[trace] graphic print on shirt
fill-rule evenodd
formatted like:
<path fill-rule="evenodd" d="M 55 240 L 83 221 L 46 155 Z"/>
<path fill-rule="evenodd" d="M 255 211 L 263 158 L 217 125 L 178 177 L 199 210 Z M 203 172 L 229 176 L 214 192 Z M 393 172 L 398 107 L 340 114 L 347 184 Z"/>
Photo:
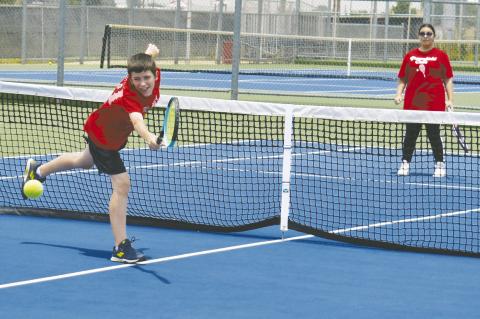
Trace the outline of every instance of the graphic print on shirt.
<path fill-rule="evenodd" d="M 108 105 L 112 105 L 114 101 L 119 99 L 119 98 L 123 97 L 123 90 L 121 86 L 120 88 L 116 88 L 114 93 L 108 98 Z"/>
<path fill-rule="evenodd" d="M 425 79 L 426 76 L 425 73 L 425 66 L 424 64 L 420 64 L 419 68 L 416 70 L 419 71 L 417 70 L 421 71 Z"/>
<path fill-rule="evenodd" d="M 418 71 L 422 72 L 424 78 L 426 78 L 426 66 L 424 65 L 427 65 L 429 61 L 437 61 L 437 57 L 421 57 L 411 56 L 410 59 L 410 61 L 414 61 L 415 63 L 415 64 L 419 65 L 417 69 L 417 73 Z"/>

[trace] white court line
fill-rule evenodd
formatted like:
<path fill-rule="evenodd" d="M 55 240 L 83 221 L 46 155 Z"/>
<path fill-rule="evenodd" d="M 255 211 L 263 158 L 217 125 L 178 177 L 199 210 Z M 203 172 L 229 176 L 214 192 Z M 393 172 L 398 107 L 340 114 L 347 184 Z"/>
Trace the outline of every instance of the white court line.
<path fill-rule="evenodd" d="M 59 275 L 39 278 L 28 280 L 13 282 L 0 285 L 0 289 L 12 288 L 15 287 L 35 284 L 52 281 L 59 280 L 115 270 L 142 265 L 147 265 L 200 256 L 243 249 L 287 242 L 311 238 L 315 235 L 303 235 L 284 239 L 257 242 L 246 244 L 230 246 L 221 248 L 189 253 L 173 256 L 148 260 L 137 264 L 124 264 L 87 270 Z M 436 219 L 453 217 L 467 214 L 480 212 L 480 208 L 475 209 L 453 212 L 421 217 L 381 222 L 373 224 L 366 225 L 328 231 L 328 233 L 335 234 L 342 234 L 354 231 L 362 231 L 374 228 L 399 224 L 415 222 L 422 222 Z"/>
<path fill-rule="evenodd" d="M 254 159 L 261 159 L 283 158 L 283 153 L 278 155 L 260 156 L 255 157 L 235 158 L 228 158 L 206 161 L 197 161 L 181 162 L 165 164 L 159 164 L 143 165 L 128 167 L 126 167 L 127 170 L 144 169 L 168 167 L 183 166 L 191 166 L 210 163 L 215 163 L 243 161 L 248 161 Z M 54 173 L 51 175 L 73 175 L 79 173 L 95 173 L 99 171 L 96 169 L 76 169 L 68 171 Z M 46 155 L 24 155 L 22 156 L 4 157 L 10 159 L 23 159 L 41 157 L 45 157 Z M 328 153 L 332 151 L 315 151 L 313 152 L 301 153 L 293 154 L 293 156 L 301 156 Z M 0 176 L 0 180 L 21 179 L 23 178 L 23 175 L 19 175 L 15 176 Z M 208 145 L 210 144 L 200 144 L 196 145 L 186 145 L 181 147 L 195 147 Z M 352 148 L 348 148 L 345 150 L 341 149 L 341 151 L 348 151 L 360 149 L 357 147 Z M 121 152 L 138 151 L 138 149 L 125 149 Z M 46 154 L 49 156 L 55 156 L 60 154 Z M 146 149 L 147 148 L 143 148 L 139 150 Z"/>
<path fill-rule="evenodd" d="M 374 88 L 366 86 L 348 86 L 351 88 L 345 89 L 343 85 L 331 85 L 319 84 L 317 85 L 313 84 L 309 84 L 309 88 L 315 87 L 319 87 L 324 88 L 329 86 L 330 90 L 319 90 L 313 91 L 310 89 L 306 92 L 327 93 L 346 93 L 369 92 L 375 92 L 379 91 L 386 92 L 395 92 L 395 89 L 385 88 Z M 293 83 L 290 81 L 283 83 L 289 87 L 298 86 L 304 86 L 307 84 L 301 83 Z M 270 82 L 266 82 L 254 81 L 258 84 L 270 84 Z M 288 92 L 304 92 L 302 91 L 293 91 L 289 90 Z M 253 82 L 248 80 L 241 81 L 242 82 Z M 263 90 L 268 92 L 268 90 Z M 270 92 L 275 92 L 274 90 Z"/>
<path fill-rule="evenodd" d="M 353 231 L 361 231 L 366 230 L 370 228 L 375 228 L 379 227 L 395 225 L 396 224 L 400 224 L 412 222 L 421 222 L 428 221 L 436 219 L 452 217 L 469 214 L 470 213 L 476 213 L 480 212 L 480 208 L 476 208 L 478 209 L 473 209 L 455 212 L 436 214 L 438 215 L 433 215 L 406 219 L 383 222 L 368 225 L 364 226 L 359 226 L 342 229 L 329 231 L 329 233 L 336 234 L 340 234 Z"/>
<path fill-rule="evenodd" d="M 384 88 L 386 89 L 380 88 L 362 89 L 358 88 L 360 89 L 352 89 L 344 90 L 346 89 L 340 90 L 342 89 L 337 90 L 333 90 L 317 91 L 317 93 L 321 93 L 326 94 L 331 93 L 329 94 L 340 93 L 350 93 L 354 94 L 360 92 L 379 92 L 377 91 L 386 92 L 393 92 L 397 91 L 394 89 Z M 386 93 L 385 93 L 383 94 L 388 94 Z"/>
<path fill-rule="evenodd" d="M 331 83 L 332 79 L 330 78 L 322 78 L 302 77 L 289 77 L 291 78 L 264 79 L 266 78 L 254 79 L 244 79 L 239 81 L 242 82 L 261 82 L 266 83 L 281 82 L 285 83 L 296 82 L 326 82 Z M 337 82 L 347 81 L 350 82 L 360 82 L 364 83 L 364 79 L 349 78 L 351 79 L 339 78 L 335 78 L 334 80 Z M 336 84 L 331 84 L 328 86 L 340 86 L 342 85 Z M 369 86 L 363 85 L 363 87 L 367 87 Z M 343 83 L 342 86 L 344 85 Z"/>
<path fill-rule="evenodd" d="M 113 266 L 98 268 L 76 272 L 53 276 L 39 278 L 3 284 L 0 285 L 0 289 L 3 289 L 52 281 L 76 277 L 121 269 L 141 265 L 145 265 L 165 262 L 199 256 L 212 254 L 243 249 L 267 245 L 276 244 L 297 240 L 307 239 L 315 236 L 311 235 L 304 235 L 289 238 L 257 242 L 246 244 L 225 247 L 221 248 L 189 253 L 173 256 L 154 259 L 149 260 L 135 264 L 124 264 Z"/>
<path fill-rule="evenodd" d="M 75 169 L 73 170 L 65 171 L 63 172 L 59 172 L 51 174 L 52 175 L 74 175 L 79 173 L 83 174 L 85 173 L 89 174 L 94 173 L 98 173 L 98 170 L 96 169 Z M 19 179 L 23 179 L 23 175 L 18 175 L 16 176 L 0 176 L 0 180 L 6 180 Z"/>
<path fill-rule="evenodd" d="M 431 183 L 407 182 L 398 182 L 394 180 L 370 179 L 358 179 L 350 177 L 328 175 L 324 175 L 304 173 L 292 173 L 292 176 L 297 176 L 301 177 L 327 179 L 346 181 L 350 181 L 373 182 L 388 184 L 409 185 L 413 186 L 437 188 L 476 191 L 480 191 L 480 187 L 467 186 Z M 189 161 L 164 164 L 155 164 L 126 167 L 128 171 L 140 169 L 150 169 L 174 167 L 198 167 L 203 169 L 218 170 L 218 168 L 203 166 L 209 163 L 223 163 L 243 161 L 271 159 L 278 158 L 283 158 L 283 154 L 273 155 L 252 157 L 236 158 L 227 158 L 205 161 Z M 60 172 L 51 175 L 69 175 L 98 173 L 98 169 L 89 169 L 87 170 L 77 169 L 75 170 Z M 256 172 L 262 174 L 278 174 L 281 172 L 275 172 L 259 170 L 250 170 L 230 168 L 225 168 L 220 170 L 247 172 Z M 331 153 L 333 151 L 325 150 L 302 153 L 294 153 L 291 157 L 298 157 Z M 365 147 L 347 147 L 336 150 L 339 152 L 349 152 L 363 149 Z M 16 176 L 0 176 L 0 180 L 23 179 L 22 175 Z M 126 149 L 126 151 L 135 151 L 135 149 Z"/>

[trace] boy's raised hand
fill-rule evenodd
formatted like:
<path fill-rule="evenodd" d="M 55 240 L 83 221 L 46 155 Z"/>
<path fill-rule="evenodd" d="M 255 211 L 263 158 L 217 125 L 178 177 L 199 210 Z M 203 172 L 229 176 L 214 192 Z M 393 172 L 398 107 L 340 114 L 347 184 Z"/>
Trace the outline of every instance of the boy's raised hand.
<path fill-rule="evenodd" d="M 151 55 L 154 59 L 159 54 L 159 50 L 157 46 L 153 44 L 150 43 L 147 48 L 145 52 L 145 54 Z"/>

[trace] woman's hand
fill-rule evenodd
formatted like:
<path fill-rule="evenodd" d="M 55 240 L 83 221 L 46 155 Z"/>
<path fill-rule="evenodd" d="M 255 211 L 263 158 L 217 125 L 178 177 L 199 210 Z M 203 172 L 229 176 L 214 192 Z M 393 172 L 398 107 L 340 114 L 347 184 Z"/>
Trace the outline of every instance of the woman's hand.
<path fill-rule="evenodd" d="M 446 100 L 445 103 L 446 109 L 450 111 L 453 111 L 454 107 L 453 102 L 450 100 Z"/>
<path fill-rule="evenodd" d="M 395 103 L 396 104 L 398 105 L 399 104 L 403 101 L 403 97 L 400 93 L 400 95 L 396 95 L 394 99 Z"/>

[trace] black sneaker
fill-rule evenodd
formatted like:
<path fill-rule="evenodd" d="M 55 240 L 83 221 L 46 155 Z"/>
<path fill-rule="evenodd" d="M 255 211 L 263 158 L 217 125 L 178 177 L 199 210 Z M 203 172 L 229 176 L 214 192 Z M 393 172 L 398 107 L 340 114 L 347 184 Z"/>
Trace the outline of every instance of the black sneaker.
<path fill-rule="evenodd" d="M 124 239 L 120 244 L 117 251 L 114 246 L 111 259 L 111 261 L 117 262 L 128 263 L 134 263 L 146 260 L 145 256 L 141 253 L 136 251 L 131 245 L 132 241 L 134 241 L 134 238 L 131 242 L 129 239 Z"/>
<path fill-rule="evenodd" d="M 46 179 L 45 177 L 41 177 L 36 173 L 37 169 L 40 165 L 41 164 L 37 163 L 34 159 L 29 159 L 26 164 L 26 165 L 23 178 L 23 182 L 21 188 L 22 195 L 24 199 L 28 198 L 24 193 L 23 189 L 26 182 L 30 180 L 34 180 L 35 179 L 43 183 L 44 183 Z"/>

